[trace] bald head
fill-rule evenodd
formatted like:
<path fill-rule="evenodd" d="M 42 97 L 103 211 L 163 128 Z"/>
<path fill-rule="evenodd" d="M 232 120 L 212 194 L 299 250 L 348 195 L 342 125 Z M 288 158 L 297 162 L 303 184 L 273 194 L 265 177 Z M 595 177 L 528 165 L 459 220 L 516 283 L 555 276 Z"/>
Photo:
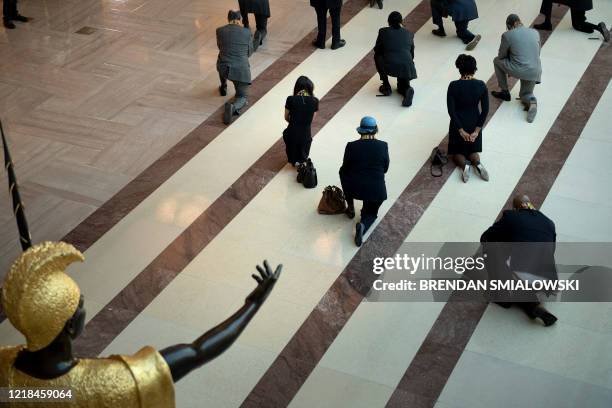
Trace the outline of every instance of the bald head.
<path fill-rule="evenodd" d="M 533 208 L 533 207 L 530 200 L 528 196 L 524 194 L 519 194 L 514 197 L 513 202 L 513 208 L 516 209 L 528 209 Z"/>

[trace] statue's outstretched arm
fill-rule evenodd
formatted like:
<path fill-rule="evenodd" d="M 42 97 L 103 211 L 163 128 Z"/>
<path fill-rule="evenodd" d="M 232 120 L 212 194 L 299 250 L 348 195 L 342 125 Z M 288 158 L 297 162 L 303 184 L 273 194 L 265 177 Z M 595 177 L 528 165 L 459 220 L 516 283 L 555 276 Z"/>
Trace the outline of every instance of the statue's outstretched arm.
<path fill-rule="evenodd" d="M 278 266 L 274 272 L 265 260 L 263 267 L 257 266 L 260 276 L 256 274 L 251 275 L 257 282 L 257 286 L 246 299 L 243 307 L 223 322 L 207 332 L 190 344 L 180 344 L 168 347 L 160 351 L 170 368 L 175 383 L 190 372 L 220 355 L 236 340 L 263 303 L 271 291 L 281 273 L 282 265 Z"/>

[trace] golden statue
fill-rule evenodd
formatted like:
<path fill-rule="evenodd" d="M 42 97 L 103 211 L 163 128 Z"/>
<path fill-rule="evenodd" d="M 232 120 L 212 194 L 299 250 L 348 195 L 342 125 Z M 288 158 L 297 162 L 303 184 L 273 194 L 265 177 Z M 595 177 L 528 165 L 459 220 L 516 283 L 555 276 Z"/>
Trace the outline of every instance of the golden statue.
<path fill-rule="evenodd" d="M 157 351 L 151 347 L 145 347 L 132 356 L 117 355 L 106 358 L 80 359 L 72 354 L 72 342 L 83 330 L 85 323 L 85 312 L 82 295 L 78 286 L 65 270 L 71 263 L 84 260 L 83 254 L 71 245 L 61 242 L 44 242 L 32 247 L 5 139 L 2 132 L 10 189 L 14 199 L 13 207 L 17 218 L 24 252 L 13 264 L 3 283 L 1 295 L 4 312 L 12 325 L 24 335 L 27 344 L 10 347 L 0 347 L 0 387 L 12 391 L 42 389 L 48 390 L 70 389 L 73 399 L 47 404 L 59 408 L 170 408 L 175 406 L 174 383 L 190 372 L 223 353 L 238 337 L 266 299 L 280 275 L 281 264 L 273 272 L 265 260 L 263 267 L 257 266 L 260 275 L 252 275 L 258 285 L 246 299 L 243 307 L 222 323 L 207 332 L 190 344 L 180 344 Z M 43 408 L 42 400 L 20 398 L 0 401 L 1 406 L 25 408 Z"/>

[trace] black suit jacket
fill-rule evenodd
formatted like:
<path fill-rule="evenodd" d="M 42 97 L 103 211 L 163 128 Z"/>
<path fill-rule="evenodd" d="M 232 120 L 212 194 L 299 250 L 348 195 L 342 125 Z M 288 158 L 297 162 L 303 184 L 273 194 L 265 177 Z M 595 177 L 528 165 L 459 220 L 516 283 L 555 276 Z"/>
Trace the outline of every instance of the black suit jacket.
<path fill-rule="evenodd" d="M 342 187 L 347 197 L 367 201 L 383 201 L 387 199 L 387 194 L 384 176 L 388 169 L 390 162 L 387 143 L 376 139 L 361 139 L 356 141 L 350 142 L 346 145 L 342 167 L 340 169 L 340 176 Z"/>
<path fill-rule="evenodd" d="M 512 243 L 512 245 L 499 245 L 495 244 L 500 251 L 496 251 L 497 256 L 502 256 L 503 259 L 499 260 L 501 267 L 506 259 L 510 258 L 510 271 L 528 272 L 549 279 L 558 279 L 554 257 L 556 237 L 555 223 L 538 210 L 521 209 L 519 210 L 505 210 L 500 219 L 481 236 L 481 243 Z M 488 245 L 485 244 L 485 252 Z"/>
<path fill-rule="evenodd" d="M 384 27 L 379 30 L 376 44 L 374 49 L 375 55 L 383 57 L 386 73 L 391 76 L 411 80 L 417 78 L 416 69 L 413 61 L 414 53 L 414 34 L 402 27 L 398 28 L 388 27 Z"/>
<path fill-rule="evenodd" d="M 342 5 L 342 0 L 310 0 L 310 5 L 313 7 L 318 8 L 322 8 L 331 9 L 340 8 Z"/>

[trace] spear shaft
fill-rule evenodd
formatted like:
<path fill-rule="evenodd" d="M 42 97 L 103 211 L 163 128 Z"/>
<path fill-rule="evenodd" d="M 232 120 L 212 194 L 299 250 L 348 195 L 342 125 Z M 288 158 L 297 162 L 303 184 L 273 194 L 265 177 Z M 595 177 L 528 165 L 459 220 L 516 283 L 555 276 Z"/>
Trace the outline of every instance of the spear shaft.
<path fill-rule="evenodd" d="M 19 191 L 13 164 L 8 147 L 7 141 L 2 127 L 2 123 L 0 120 L 0 130 L 3 146 L 5 164 L 5 168 L 8 174 L 9 193 L 12 197 L 13 212 L 16 218 L 20 239 L 21 246 L 24 251 L 32 246 L 31 237 L 25 215 L 24 208 L 19 192 Z"/>

